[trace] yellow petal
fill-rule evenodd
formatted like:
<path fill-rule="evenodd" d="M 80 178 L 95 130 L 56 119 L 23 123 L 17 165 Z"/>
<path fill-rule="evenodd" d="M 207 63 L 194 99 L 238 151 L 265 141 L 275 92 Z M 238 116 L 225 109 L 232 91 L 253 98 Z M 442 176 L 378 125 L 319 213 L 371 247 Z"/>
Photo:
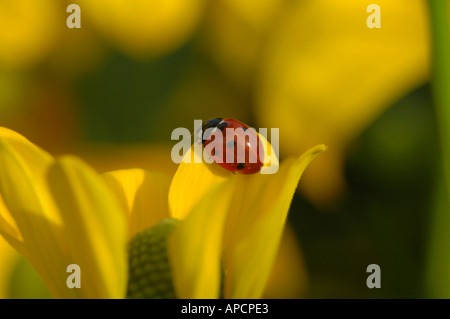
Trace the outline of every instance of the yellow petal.
<path fill-rule="evenodd" d="M 178 165 L 168 159 L 166 155 L 171 153 L 171 146 L 149 144 L 145 145 L 113 144 L 114 145 L 96 143 L 90 144 L 84 143 L 82 147 L 73 153 L 84 160 L 98 172 L 103 173 L 115 170 L 132 168 L 137 167 L 147 170 L 160 172 L 172 177 L 177 169 Z"/>
<path fill-rule="evenodd" d="M 0 141 L 5 141 L 12 147 L 18 156 L 24 159 L 31 172 L 34 173 L 42 178 L 45 173 L 48 166 L 53 160 L 51 156 L 47 153 L 33 144 L 24 137 L 16 132 L 0 126 Z M 0 192 L 0 230 L 8 240 L 12 244 L 19 250 L 19 246 L 23 239 L 19 229 L 16 224 L 16 223 L 5 203 Z M 57 219 L 54 215 L 53 219 Z"/>
<path fill-rule="evenodd" d="M 195 205 L 199 202 L 210 189 L 226 181 L 236 175 L 221 167 L 215 163 L 208 164 L 204 162 L 200 163 L 202 159 L 200 155 L 193 151 L 187 152 L 182 162 L 179 166 L 172 180 L 169 191 L 169 205 L 171 216 L 176 219 L 182 220 L 186 218 Z M 186 160 L 190 155 L 192 160 L 188 164 Z"/>
<path fill-rule="evenodd" d="M 79 296 L 85 298 L 125 298 L 127 279 L 127 225 L 125 216 L 116 200 L 101 178 L 88 166 L 76 158 L 67 156 L 60 159 L 50 168 L 48 177 L 49 181 L 49 187 L 59 208 L 65 226 L 64 230 L 67 243 L 68 254 L 67 258 L 70 262 L 80 266 L 82 280 L 80 289 L 65 289 L 69 290 L 76 290 Z"/>
<path fill-rule="evenodd" d="M 18 133 L 4 127 L 0 127 L 0 141 L 4 142 L 8 145 L 6 149 L 14 150 L 14 154 L 24 160 L 23 164 L 28 168 L 30 173 L 36 178 L 36 182 L 41 186 L 44 182 L 44 176 L 53 159 L 50 154 L 39 148 Z M 0 194 L 0 230 L 8 241 L 17 249 L 23 253 L 24 253 L 24 248 L 22 244 L 23 240 L 20 230 L 13 216 L 4 202 L 1 191 Z M 49 218 L 56 223 L 60 223 L 60 221 L 54 211 Z M 49 195 L 42 194 L 43 199 Z M 8 169 L 6 166 L 1 169 Z M 45 200 L 49 202 L 48 198 Z"/>
<path fill-rule="evenodd" d="M 283 128 L 283 137 L 280 141 L 280 149 L 287 155 L 293 155 L 306 148 L 319 143 L 331 144 L 330 154 L 317 160 L 305 176 L 303 182 L 308 197 L 318 203 L 335 199 L 343 187 L 343 158 L 349 144 L 389 106 L 404 95 L 426 82 L 429 76 L 429 49 L 428 14 L 425 0 L 382 0 L 374 2 L 380 6 L 381 29 L 369 29 L 365 21 L 371 13 L 365 12 L 371 1 L 329 0 L 310 1 L 296 1 L 286 9 L 272 29 L 272 35 L 266 44 L 267 49 L 260 64 L 259 82 L 256 86 L 256 114 L 262 126 L 270 125 Z"/>
<path fill-rule="evenodd" d="M 31 171 L 40 174 L 46 170 L 48 166 L 53 160 L 52 156 L 48 153 L 35 145 L 23 136 L 18 133 L 14 131 L 4 127 L 0 127 L 0 140 L 8 142 L 18 155 L 25 160 Z"/>
<path fill-rule="evenodd" d="M 131 2 L 123 0 L 106 0 L 88 1 L 84 0 L 80 2 L 81 8 L 85 8 L 84 14 L 90 19 L 94 27 L 98 29 L 102 35 L 109 39 L 122 50 L 132 56 L 141 58 L 150 55 L 167 53 L 177 48 L 187 41 L 200 21 L 200 19 L 204 4 L 204 0 L 195 0 L 187 2 L 182 0 L 148 1 Z"/>
<path fill-rule="evenodd" d="M 54 296 L 61 296 L 68 290 L 65 284 L 64 272 L 66 268 L 63 257 L 65 252 L 61 220 L 44 183 L 44 165 L 38 169 L 31 170 L 32 166 L 39 162 L 39 156 L 35 156 L 36 163 L 31 164 L 32 156 L 27 160 L 23 157 L 6 140 L 0 140 L 0 193 L 8 210 L 11 214 L 20 230 L 22 238 L 22 242 L 10 241 L 10 243 L 26 257 L 46 283 Z M 30 152 L 32 148 L 22 149 L 22 153 Z M 8 234 L 0 230 L 7 240 L 9 240 Z M 21 143 L 18 148 L 26 146 Z"/>
<path fill-rule="evenodd" d="M 116 196 L 122 206 L 123 211 L 127 213 L 129 228 L 128 240 L 137 233 L 142 231 L 158 223 L 164 219 L 169 217 L 168 204 L 168 192 L 170 183 L 170 179 L 166 176 L 156 172 L 152 172 L 141 169 L 129 169 L 125 170 L 118 170 L 109 172 L 102 175 L 110 188 Z"/>
<path fill-rule="evenodd" d="M 0 196 L 0 231 L 3 235 L 10 243 L 18 248 L 18 247 L 22 246 L 23 240 L 22 234 L 21 234 L 16 222 L 10 212 L 8 208 L 4 202 L 2 196 Z"/>
<path fill-rule="evenodd" d="M 221 257 L 222 237 L 226 215 L 228 210 L 234 189 L 234 180 L 220 184 L 210 190 L 191 211 L 187 219 L 181 222 L 169 237 L 168 242 L 168 249 L 176 295 L 179 298 L 187 299 L 196 298 L 218 298 L 220 294 L 221 280 Z"/>
<path fill-rule="evenodd" d="M 60 23 L 64 20 L 64 8 L 57 2 L 50 0 L 44 0 L 39 2 L 23 0 L 10 2 L 0 1 L 0 43 L 2 43 L 2 50 L 0 50 L 0 67 L 15 68 L 24 68 L 29 67 L 42 60 L 55 46 L 63 28 L 59 28 Z"/>
<path fill-rule="evenodd" d="M 225 297 L 234 298 L 260 298 L 262 294 L 272 267 L 278 248 L 284 225 L 292 198 L 302 173 L 315 156 L 326 149 L 325 145 L 320 145 L 311 149 L 296 159 L 290 158 L 282 163 L 279 170 L 276 174 L 266 175 L 239 176 L 225 230 L 224 253 L 224 262 L 226 274 L 225 291 Z"/>
<path fill-rule="evenodd" d="M 290 225 L 286 224 L 275 261 L 262 296 L 263 299 L 296 299 L 305 297 L 305 294 L 307 286 L 307 276 L 304 262 L 299 243 L 297 239 L 294 231 Z"/>

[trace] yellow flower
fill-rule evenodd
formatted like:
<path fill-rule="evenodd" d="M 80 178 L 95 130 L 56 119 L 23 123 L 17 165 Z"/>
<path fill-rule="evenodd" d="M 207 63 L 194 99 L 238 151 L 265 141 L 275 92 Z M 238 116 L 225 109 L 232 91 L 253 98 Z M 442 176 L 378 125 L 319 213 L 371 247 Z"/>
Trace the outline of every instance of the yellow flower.
<path fill-rule="evenodd" d="M 89 21 L 104 37 L 108 39 L 120 49 L 133 57 L 141 58 L 149 56 L 160 55 L 173 51 L 187 41 L 199 23 L 203 12 L 204 0 L 185 1 L 181 0 L 147 1 L 132 2 L 124 0 L 104 0 L 94 1 L 84 0 L 79 2 L 82 11 Z"/>
<path fill-rule="evenodd" d="M 117 170 L 100 176 L 79 159 L 69 156 L 54 158 L 17 133 L 0 127 L 0 192 L 4 205 L 0 206 L 0 232 L 8 242 L 24 255 L 45 282 L 55 298 L 123 298 L 133 283 L 128 281 L 128 257 L 133 271 L 135 252 L 127 250 L 127 244 L 132 244 L 157 227 L 169 225 L 168 219 L 177 220 L 167 238 L 167 249 L 163 246 L 170 264 L 168 281 L 178 298 L 217 298 L 222 295 L 228 298 L 261 298 L 273 264 L 291 200 L 303 170 L 316 155 L 326 148 L 322 145 L 315 147 L 298 158 L 290 158 L 282 163 L 278 172 L 272 175 L 255 174 L 250 176 L 232 174 L 215 165 L 181 163 L 172 181 L 162 174 L 138 169 Z M 78 264 L 81 269 L 81 288 L 67 288 L 66 281 L 69 274 L 65 271 L 69 264 Z M 160 280 L 168 274 L 160 270 Z M 225 280 L 221 292 L 222 276 Z M 130 272 L 130 279 L 137 274 Z"/>
<path fill-rule="evenodd" d="M 0 68 L 25 68 L 34 65 L 39 62 L 55 47 L 58 40 L 65 25 L 58 25 L 63 21 L 64 15 L 64 9 L 57 1 L 51 0 L 34 1 L 22 0 L 14 1 L 0 1 Z"/>

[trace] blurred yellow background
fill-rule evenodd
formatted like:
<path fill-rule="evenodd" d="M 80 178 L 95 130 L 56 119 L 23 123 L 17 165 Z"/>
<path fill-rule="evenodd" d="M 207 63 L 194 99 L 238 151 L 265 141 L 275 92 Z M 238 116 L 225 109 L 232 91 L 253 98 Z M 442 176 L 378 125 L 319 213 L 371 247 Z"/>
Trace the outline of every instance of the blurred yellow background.
<path fill-rule="evenodd" d="M 291 208 L 288 231 L 266 295 L 272 298 L 423 297 L 422 277 L 427 229 L 434 179 L 437 150 L 435 116 L 430 97 L 430 30 L 426 2 L 421 0 L 380 0 L 376 2 L 381 9 L 381 29 L 369 29 L 366 23 L 370 1 L 338 0 L 195 0 L 109 1 L 0 0 L 0 125 L 13 129 L 54 154 L 72 153 L 80 156 L 100 172 L 119 168 L 142 167 L 172 175 L 177 168 L 170 158 L 170 132 L 177 127 L 193 128 L 193 120 L 217 117 L 233 117 L 254 127 L 280 128 L 280 158 L 299 154 L 321 142 L 330 148 L 307 169 Z M 30 276 L 28 284 L 37 286 L 36 291 L 20 288 L 20 274 L 33 273 L 3 241 L 0 245 L 0 297 L 40 297 L 48 295 L 37 278 Z M 380 264 L 383 274 L 383 289 L 370 290 L 365 286 L 366 266 L 372 263 Z M 81 7 L 81 28 L 68 29 L 66 7 L 73 2 Z"/>

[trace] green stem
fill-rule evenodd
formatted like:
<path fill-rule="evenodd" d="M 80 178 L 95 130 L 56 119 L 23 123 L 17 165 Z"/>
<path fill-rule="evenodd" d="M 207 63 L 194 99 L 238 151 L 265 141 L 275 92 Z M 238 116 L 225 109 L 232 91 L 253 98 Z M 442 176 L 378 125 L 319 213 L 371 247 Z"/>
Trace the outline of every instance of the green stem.
<path fill-rule="evenodd" d="M 429 0 L 429 4 L 431 19 L 431 30 L 433 43 L 432 50 L 433 71 L 432 80 L 432 86 L 434 102 L 439 128 L 441 151 L 442 178 L 439 180 L 437 196 L 431 225 L 432 229 L 430 241 L 429 257 L 427 267 L 426 281 L 429 297 L 442 298 L 450 298 L 450 191 L 450 71 L 450 47 L 449 28 L 448 5 L 447 0 Z"/>

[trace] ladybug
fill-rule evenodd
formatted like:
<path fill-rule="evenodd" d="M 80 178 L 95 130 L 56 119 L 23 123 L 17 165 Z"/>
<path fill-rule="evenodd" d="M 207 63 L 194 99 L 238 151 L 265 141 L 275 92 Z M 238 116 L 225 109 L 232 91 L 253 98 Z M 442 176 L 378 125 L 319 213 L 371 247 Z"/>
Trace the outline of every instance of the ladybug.
<path fill-rule="evenodd" d="M 204 135 L 202 141 L 203 146 L 206 147 L 215 139 L 216 130 L 221 130 L 223 145 L 222 149 L 215 147 L 211 149 L 210 155 L 218 165 L 234 173 L 251 174 L 259 172 L 263 166 L 264 158 L 263 145 L 257 133 L 247 125 L 235 119 L 229 118 L 224 119 L 220 118 L 215 118 L 202 122 L 202 134 Z M 204 134 L 208 128 L 212 128 L 209 134 Z M 231 157 L 231 161 L 226 159 Z"/>

